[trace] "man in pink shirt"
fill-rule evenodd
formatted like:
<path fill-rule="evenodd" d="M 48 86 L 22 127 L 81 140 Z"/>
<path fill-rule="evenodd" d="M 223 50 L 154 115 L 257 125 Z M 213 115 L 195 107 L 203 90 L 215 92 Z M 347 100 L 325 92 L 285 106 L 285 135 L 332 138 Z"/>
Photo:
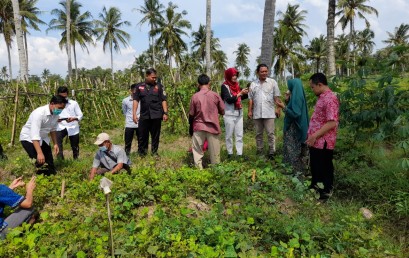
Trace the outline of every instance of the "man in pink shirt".
<path fill-rule="evenodd" d="M 221 130 L 219 122 L 219 115 L 224 115 L 224 110 L 225 108 L 224 103 L 220 96 L 215 92 L 210 90 L 210 79 L 207 75 L 203 74 L 198 77 L 198 87 L 201 90 L 193 95 L 190 104 L 189 118 L 193 123 L 192 149 L 195 166 L 201 169 L 203 169 L 202 160 L 204 154 L 203 149 L 203 145 L 206 138 L 208 142 L 208 148 L 210 156 L 211 164 L 216 164 L 220 162 L 220 144 L 219 135 L 221 134 Z"/>
<path fill-rule="evenodd" d="M 308 132 L 308 136 L 306 143 L 310 148 L 310 168 L 312 176 L 311 187 L 320 193 L 320 200 L 326 200 L 328 199 L 333 188 L 334 173 L 333 158 L 333 151 L 335 146 L 338 124 L 339 102 L 336 96 L 328 86 L 327 79 L 325 75 L 321 73 L 315 73 L 310 78 L 310 86 L 315 95 L 318 97 L 314 110 L 314 112 L 310 120 Z M 320 189 L 317 184 L 321 181 L 323 184 L 324 188 Z"/>

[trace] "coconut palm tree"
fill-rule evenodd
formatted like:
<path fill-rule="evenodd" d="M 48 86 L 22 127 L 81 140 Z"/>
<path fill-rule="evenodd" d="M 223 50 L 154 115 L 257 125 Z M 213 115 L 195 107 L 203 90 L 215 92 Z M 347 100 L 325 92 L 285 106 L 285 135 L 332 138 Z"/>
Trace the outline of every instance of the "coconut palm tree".
<path fill-rule="evenodd" d="M 179 7 L 171 2 L 169 2 L 168 6 L 165 11 L 165 15 L 163 20 L 158 20 L 158 27 L 151 32 L 151 36 L 159 36 L 156 41 L 156 44 L 163 48 L 165 51 L 165 56 L 168 62 L 170 70 L 172 70 L 172 58 L 174 58 L 176 64 L 180 63 L 181 55 L 182 52 L 188 49 L 186 44 L 182 38 L 183 35 L 188 36 L 188 34 L 184 29 L 191 29 L 191 25 L 189 21 L 182 18 L 187 14 L 186 10 L 179 13 L 175 10 Z"/>
<path fill-rule="evenodd" d="M 309 26 L 305 25 L 306 19 L 306 14 L 309 13 L 305 10 L 299 10 L 300 5 L 298 4 L 294 5 L 288 4 L 287 7 L 286 11 L 284 13 L 280 11 L 277 12 L 278 19 L 277 21 L 280 26 L 286 26 L 288 29 L 288 33 L 292 33 L 296 35 L 297 36 L 293 36 L 293 39 L 300 43 L 302 42 L 302 36 L 306 35 L 306 31 L 304 30 L 308 28 L 308 27 Z"/>
<path fill-rule="evenodd" d="M 263 25 L 262 38 L 261 51 L 260 62 L 265 64 L 270 68 L 272 63 L 273 57 L 273 44 L 274 26 L 274 22 L 275 10 L 276 0 L 265 0 L 264 14 L 263 19 Z M 272 69 L 269 69 L 270 72 Z"/>
<path fill-rule="evenodd" d="M 301 45 L 303 36 L 306 35 L 305 29 L 309 27 L 304 24 L 306 17 L 307 11 L 303 10 L 299 10 L 299 5 L 292 5 L 288 4 L 286 11 L 284 13 L 280 11 L 277 14 L 278 18 L 277 22 L 278 24 L 278 28 L 275 28 L 275 33 L 273 43 L 274 54 L 277 61 L 274 68 L 276 74 L 281 75 L 284 80 L 284 72 L 287 67 L 287 63 L 291 65 L 291 70 L 294 77 L 294 63 L 298 61 L 299 52 L 302 47 Z"/>
<path fill-rule="evenodd" d="M 11 81 L 13 78 L 11 62 L 11 49 L 14 35 L 15 35 L 13 16 L 13 11 L 11 2 L 8 0 L 0 0 L 0 33 L 2 33 L 4 38 L 7 50 L 8 56 L 8 61 L 9 67 L 10 77 Z"/>
<path fill-rule="evenodd" d="M 1 68 L 0 75 L 3 81 L 7 81 L 7 80 L 9 77 L 7 69 L 7 66 L 4 66 Z"/>
<path fill-rule="evenodd" d="M 41 12 L 36 6 L 38 0 L 21 0 L 20 3 L 20 12 L 22 19 L 22 25 L 24 40 L 26 59 L 27 57 L 27 66 L 29 62 L 28 54 L 27 37 L 27 33 L 29 34 L 28 30 L 29 28 L 33 29 L 37 31 L 40 31 L 39 25 L 46 25 L 46 23 L 37 17 L 41 14 Z"/>
<path fill-rule="evenodd" d="M 402 23 L 399 27 L 395 27 L 394 33 L 388 32 L 387 33 L 389 37 L 388 39 L 383 41 L 385 43 L 389 44 L 389 46 L 393 46 L 404 45 L 409 43 L 409 24 L 406 24 Z"/>
<path fill-rule="evenodd" d="M 77 57 L 76 54 L 76 44 L 78 43 L 83 50 L 85 49 L 88 52 L 87 44 L 94 44 L 93 37 L 96 33 L 93 27 L 94 27 L 91 13 L 87 11 L 81 14 L 79 9 L 83 6 L 79 2 L 72 0 L 70 10 L 70 38 L 73 52 L 75 68 L 76 79 L 78 79 Z M 60 3 L 61 9 L 52 9 L 51 14 L 56 16 L 57 18 L 52 19 L 49 24 L 47 31 L 54 30 L 62 31 L 61 35 L 61 39 L 59 43 L 60 49 L 62 49 L 67 46 L 67 34 L 66 25 L 67 15 L 65 11 L 66 7 L 65 2 L 61 1 Z"/>
<path fill-rule="evenodd" d="M 213 67 L 215 70 L 216 74 L 221 75 L 216 77 L 218 77 L 223 78 L 224 72 L 225 68 L 226 69 L 228 61 L 226 53 L 221 50 L 216 50 L 212 52 Z"/>
<path fill-rule="evenodd" d="M 155 55 L 154 38 L 151 34 L 151 33 L 158 25 L 158 21 L 164 18 L 162 16 L 164 5 L 160 4 L 158 0 L 145 0 L 144 5 L 137 9 L 136 10 L 143 15 L 143 17 L 139 22 L 138 24 L 141 25 L 147 23 L 150 25 L 150 31 L 149 35 L 150 41 L 150 46 L 152 55 L 151 56 L 152 66 L 155 66 Z"/>
<path fill-rule="evenodd" d="M 314 72 L 320 72 L 321 62 L 322 60 L 326 58 L 326 39 L 324 35 L 320 35 L 319 37 L 314 38 L 310 41 L 310 45 L 306 45 L 307 51 L 307 56 L 308 58 L 316 63 L 316 71 Z"/>
<path fill-rule="evenodd" d="M 341 17 L 337 24 L 341 24 L 343 31 L 349 24 L 350 40 L 350 44 L 352 44 L 352 54 L 355 50 L 355 21 L 356 17 L 363 19 L 369 28 L 370 24 L 364 14 L 374 14 L 378 17 L 378 11 L 374 8 L 366 4 L 370 0 L 339 0 L 337 6 L 339 10 L 335 15 Z"/>
<path fill-rule="evenodd" d="M 375 43 L 373 40 L 375 36 L 374 32 L 368 28 L 367 28 L 362 31 L 358 31 L 356 37 L 356 46 L 361 56 L 367 56 L 371 54 L 375 45 Z"/>
<path fill-rule="evenodd" d="M 336 66 L 338 70 L 338 75 L 343 75 L 346 70 L 347 72 L 347 64 L 349 60 L 349 49 L 348 51 L 349 45 L 349 38 L 348 36 L 344 34 L 339 34 L 335 39 L 335 55 L 337 58 L 336 62 Z"/>
<path fill-rule="evenodd" d="M 241 74 L 245 74 L 246 70 L 249 70 L 248 64 L 249 64 L 250 47 L 246 44 L 244 43 L 240 43 L 238 46 L 237 50 L 232 53 L 236 54 L 235 64 L 238 69 L 241 73 Z"/>
<path fill-rule="evenodd" d="M 116 52 L 120 52 L 120 43 L 125 47 L 127 47 L 130 40 L 130 36 L 128 33 L 121 29 L 124 26 L 129 26 L 132 24 L 128 21 L 122 21 L 122 15 L 119 9 L 115 7 L 111 7 L 107 10 L 104 6 L 102 11 L 99 15 L 100 20 L 95 20 L 97 36 L 98 34 L 97 40 L 103 40 L 103 50 L 105 53 L 107 45 L 110 52 L 111 59 L 111 63 L 112 79 L 114 79 L 113 60 L 113 48 Z"/>
<path fill-rule="evenodd" d="M 328 8 L 327 29 L 327 73 L 330 77 L 336 74 L 335 52 L 335 22 L 336 0 L 329 0 L 328 3 Z"/>
<path fill-rule="evenodd" d="M 206 57 L 206 29 L 204 25 L 200 24 L 199 27 L 198 31 L 194 31 L 191 35 L 193 39 L 191 43 L 192 45 L 192 50 L 194 51 L 194 55 L 200 58 L 202 62 L 204 62 Z M 211 46 L 210 53 L 211 55 L 215 51 L 221 47 L 218 38 L 214 38 L 213 36 L 213 32 L 212 30 L 211 37 Z"/>

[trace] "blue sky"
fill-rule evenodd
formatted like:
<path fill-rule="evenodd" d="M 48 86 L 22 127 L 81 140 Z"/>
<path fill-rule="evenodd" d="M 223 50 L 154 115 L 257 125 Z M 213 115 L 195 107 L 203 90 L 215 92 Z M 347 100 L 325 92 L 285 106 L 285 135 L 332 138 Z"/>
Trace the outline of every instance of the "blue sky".
<path fill-rule="evenodd" d="M 229 66 L 234 66 L 234 53 L 239 43 L 245 43 L 250 46 L 251 51 L 250 58 L 250 65 L 252 69 L 255 65 L 255 60 L 260 54 L 261 37 L 264 0 L 212 0 L 212 28 L 214 35 L 220 39 L 221 46 L 229 58 Z M 114 54 L 114 70 L 123 69 L 131 66 L 135 57 L 148 48 L 148 25 L 141 26 L 137 25 L 142 17 L 139 13 L 132 10 L 142 5 L 143 0 L 134 1 L 120 0 L 80 0 L 83 6 L 82 12 L 89 10 L 95 19 L 102 10 L 103 6 L 109 7 L 114 6 L 119 8 L 123 15 L 123 19 L 131 22 L 132 26 L 124 28 L 131 36 L 130 46 L 126 48 L 122 47 L 121 53 Z M 40 32 L 33 31 L 28 37 L 29 61 L 30 74 L 40 75 L 43 69 L 47 68 L 53 73 L 66 75 L 67 59 L 65 52 L 59 49 L 58 43 L 60 39 L 60 32 L 45 32 L 47 27 L 42 27 Z M 372 15 L 367 15 L 375 34 L 376 49 L 386 46 L 382 41 L 388 37 L 386 31 L 393 32 L 395 27 L 405 22 L 409 23 L 409 0 L 372 0 L 367 3 L 379 10 L 379 17 Z M 304 44 L 308 44 L 311 39 L 322 34 L 326 35 L 327 0 L 277 0 L 276 10 L 284 11 L 288 3 L 300 5 L 301 9 L 308 11 L 306 22 L 308 26 L 308 37 L 304 37 Z M 89 54 L 77 48 L 78 67 L 92 68 L 98 66 L 109 69 L 110 65 L 109 52 L 103 53 L 101 43 L 97 42 L 95 47 L 89 45 Z M 189 13 L 184 17 L 192 23 L 192 31 L 188 31 L 189 35 L 198 28 L 200 24 L 205 24 L 205 10 L 206 0 L 173 0 L 172 2 L 179 6 L 179 11 L 185 10 Z M 48 23 L 52 18 L 49 12 L 55 8 L 60 8 L 56 0 L 38 0 L 38 8 L 44 12 L 39 18 Z M 0 67 L 8 66 L 7 52 L 2 35 L 0 35 Z M 13 78 L 18 74 L 18 61 L 17 46 L 13 44 L 12 55 Z M 356 29 L 360 30 L 364 28 L 364 23 L 357 20 Z M 167 6 L 168 1 L 162 1 L 163 5 Z M 186 42 L 190 43 L 191 39 L 186 37 Z M 342 33 L 341 29 L 337 28 L 337 33 Z"/>

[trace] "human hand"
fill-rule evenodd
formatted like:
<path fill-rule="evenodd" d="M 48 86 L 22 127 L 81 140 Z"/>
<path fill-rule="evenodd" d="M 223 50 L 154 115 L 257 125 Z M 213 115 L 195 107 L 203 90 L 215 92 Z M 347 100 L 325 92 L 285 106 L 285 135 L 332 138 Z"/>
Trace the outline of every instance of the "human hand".
<path fill-rule="evenodd" d="M 240 93 L 242 94 L 240 95 L 244 95 L 248 94 L 249 91 L 248 88 L 244 88 Z"/>
<path fill-rule="evenodd" d="M 248 118 L 251 119 L 252 119 L 253 115 L 252 111 L 249 111 L 248 114 Z"/>
<path fill-rule="evenodd" d="M 137 124 L 138 122 L 138 118 L 139 117 L 135 116 L 133 118 L 134 123 Z"/>
<path fill-rule="evenodd" d="M 69 122 L 72 122 L 78 119 L 75 117 L 70 117 L 66 120 L 69 124 Z"/>
<path fill-rule="evenodd" d="M 280 118 L 281 114 L 281 109 L 276 109 L 275 112 L 276 117 L 279 118 Z"/>
<path fill-rule="evenodd" d="M 317 138 L 314 134 L 309 136 L 308 136 L 307 140 L 305 142 L 307 145 L 311 147 L 315 144 Z"/>
<path fill-rule="evenodd" d="M 31 180 L 27 183 L 26 187 L 26 191 L 32 193 L 34 190 L 36 186 L 36 176 L 32 176 Z"/>
<path fill-rule="evenodd" d="M 9 188 L 13 190 L 18 187 L 26 185 L 25 184 L 23 180 L 22 182 L 22 176 L 18 178 L 17 178 L 14 180 L 13 181 L 9 186 Z"/>
<path fill-rule="evenodd" d="M 40 166 L 41 165 L 45 163 L 45 157 L 43 153 L 38 153 L 37 156 L 37 162 Z"/>
<path fill-rule="evenodd" d="M 163 121 L 165 121 L 165 123 L 168 119 L 168 115 L 164 114 L 163 115 Z"/>
<path fill-rule="evenodd" d="M 53 146 L 54 151 L 54 155 L 57 155 L 59 152 L 59 148 L 57 144 L 54 144 L 54 148 Z"/>

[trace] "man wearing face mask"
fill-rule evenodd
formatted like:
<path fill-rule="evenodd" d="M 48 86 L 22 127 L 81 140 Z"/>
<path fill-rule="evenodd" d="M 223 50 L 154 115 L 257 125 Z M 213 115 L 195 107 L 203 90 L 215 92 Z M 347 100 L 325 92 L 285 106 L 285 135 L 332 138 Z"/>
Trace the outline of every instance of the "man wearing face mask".
<path fill-rule="evenodd" d="M 97 138 L 94 144 L 99 146 L 99 149 L 95 155 L 89 178 L 91 180 L 98 174 L 102 174 L 109 173 L 114 174 L 118 173 L 121 169 L 125 169 L 128 172 L 130 172 L 130 168 L 131 162 L 127 156 L 125 152 L 120 146 L 111 144 L 110 136 L 106 133 L 100 133 Z"/>
<path fill-rule="evenodd" d="M 49 133 L 54 144 L 53 148 L 55 156 L 59 152 L 59 148 L 57 144 L 57 134 L 56 134 L 59 116 L 66 105 L 67 101 L 64 97 L 58 96 L 53 96 L 51 99 L 49 104 L 40 107 L 34 110 L 30 115 L 27 122 L 22 128 L 20 135 L 20 141 L 23 147 L 31 159 L 37 159 L 35 164 L 37 168 L 41 168 L 46 162 L 49 167 L 40 169 L 37 173 L 42 174 L 49 175 L 57 173 L 53 162 L 53 156 L 50 144 Z"/>
<path fill-rule="evenodd" d="M 60 86 L 57 90 L 57 94 L 65 98 L 68 102 L 66 106 L 60 115 L 57 131 L 57 142 L 59 149 L 57 156 L 59 158 L 64 159 L 63 150 L 63 142 L 64 138 L 68 135 L 70 142 L 71 148 L 73 152 L 73 158 L 78 160 L 79 152 L 79 131 L 80 133 L 79 121 L 81 121 L 83 114 L 78 104 L 75 100 L 68 99 L 68 88 L 64 86 Z"/>

